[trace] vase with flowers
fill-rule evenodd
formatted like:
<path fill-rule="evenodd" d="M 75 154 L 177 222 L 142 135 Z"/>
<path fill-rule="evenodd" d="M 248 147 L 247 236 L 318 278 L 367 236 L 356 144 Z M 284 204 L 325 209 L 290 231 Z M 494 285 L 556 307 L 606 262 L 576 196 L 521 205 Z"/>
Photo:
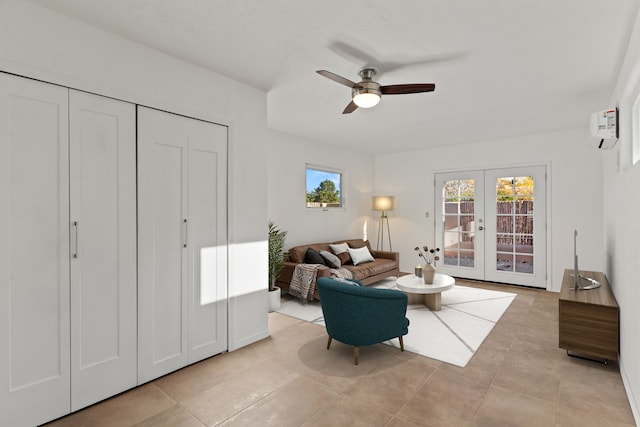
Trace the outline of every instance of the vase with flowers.
<path fill-rule="evenodd" d="M 440 259 L 437 254 L 441 250 L 438 248 L 428 248 L 428 246 L 424 246 L 421 248 L 417 246 L 415 249 L 418 253 L 418 256 L 424 259 L 426 263 L 421 270 L 423 270 L 422 275 L 425 284 L 433 284 L 436 272 L 435 262 Z"/>

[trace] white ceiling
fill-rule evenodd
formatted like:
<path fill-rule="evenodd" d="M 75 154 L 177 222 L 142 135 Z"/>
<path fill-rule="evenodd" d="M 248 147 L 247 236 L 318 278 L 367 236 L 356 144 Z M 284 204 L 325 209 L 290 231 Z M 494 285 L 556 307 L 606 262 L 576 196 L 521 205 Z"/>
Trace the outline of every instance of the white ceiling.
<path fill-rule="evenodd" d="M 635 0 L 224 0 L 31 0 L 40 5 L 246 83 L 268 92 L 268 123 L 271 128 L 310 139 L 372 153 L 382 153 L 489 140 L 587 127 L 591 111 L 607 108 L 640 3 Z M 314 73 L 323 68 L 358 82 L 357 72 L 365 65 L 376 65 L 381 71 L 375 79 L 382 84 L 436 83 L 434 93 L 384 96 L 379 105 L 369 110 L 359 109 L 349 115 L 340 114 L 350 100 L 350 89 Z"/>

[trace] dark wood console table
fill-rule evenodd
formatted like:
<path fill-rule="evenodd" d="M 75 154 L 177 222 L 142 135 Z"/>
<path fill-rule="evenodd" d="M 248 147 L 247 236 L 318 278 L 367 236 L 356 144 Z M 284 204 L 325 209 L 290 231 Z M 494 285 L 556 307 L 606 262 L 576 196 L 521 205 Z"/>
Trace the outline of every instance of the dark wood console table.
<path fill-rule="evenodd" d="M 574 282 L 573 269 L 565 269 L 559 300 L 559 347 L 580 354 L 607 360 L 618 360 L 619 342 L 619 315 L 617 303 L 604 274 L 599 272 L 580 271 L 581 275 L 597 280 L 601 283 L 601 288 L 586 290 L 573 290 Z"/>

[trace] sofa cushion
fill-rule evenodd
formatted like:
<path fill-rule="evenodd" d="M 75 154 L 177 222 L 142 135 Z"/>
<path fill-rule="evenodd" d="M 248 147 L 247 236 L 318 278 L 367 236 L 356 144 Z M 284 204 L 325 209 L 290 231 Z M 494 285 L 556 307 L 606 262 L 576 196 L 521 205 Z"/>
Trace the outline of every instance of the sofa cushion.
<path fill-rule="evenodd" d="M 349 254 L 352 260 L 354 265 L 358 265 L 363 263 L 375 261 L 373 257 L 366 246 L 359 248 L 349 248 Z"/>
<path fill-rule="evenodd" d="M 355 266 L 356 265 L 351 265 L 345 266 L 353 275 L 354 279 L 362 280 L 372 276 L 384 273 L 392 270 L 396 267 L 396 263 L 388 259 L 379 258 L 375 258 L 373 262 L 369 262 Z"/>
<path fill-rule="evenodd" d="M 309 264 L 317 264 L 326 265 L 325 262 L 324 258 L 320 255 L 320 253 L 311 247 L 308 247 L 305 253 L 304 259 L 304 263 Z"/>
<path fill-rule="evenodd" d="M 323 250 L 319 252 L 322 257 L 323 257 L 325 261 L 325 265 L 326 265 L 332 268 L 336 268 L 336 269 L 341 267 L 341 260 L 335 255 L 328 251 Z"/>

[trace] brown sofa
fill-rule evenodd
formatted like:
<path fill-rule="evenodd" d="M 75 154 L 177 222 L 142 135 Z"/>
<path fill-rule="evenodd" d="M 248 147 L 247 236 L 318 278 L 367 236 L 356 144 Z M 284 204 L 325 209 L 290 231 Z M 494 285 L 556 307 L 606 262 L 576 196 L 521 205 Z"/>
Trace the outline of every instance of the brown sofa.
<path fill-rule="evenodd" d="M 373 284 L 390 276 L 399 276 L 399 253 L 395 252 L 381 251 L 372 250 L 368 241 L 363 243 L 362 239 L 351 239 L 325 243 L 316 243 L 297 246 L 288 250 L 288 258 L 281 273 L 277 279 L 277 284 L 284 292 L 288 291 L 292 276 L 296 265 L 304 262 L 305 253 L 310 246 L 318 252 L 322 250 L 331 252 L 329 245 L 346 242 L 351 248 L 357 248 L 367 245 L 375 261 L 362 263 L 356 266 L 351 262 L 347 262 L 341 266 L 351 271 L 353 278 L 360 280 L 365 285 Z M 330 267 L 322 266 L 317 269 L 317 277 L 330 277 Z M 319 299 L 318 293 L 316 288 L 314 294 L 314 299 Z"/>

